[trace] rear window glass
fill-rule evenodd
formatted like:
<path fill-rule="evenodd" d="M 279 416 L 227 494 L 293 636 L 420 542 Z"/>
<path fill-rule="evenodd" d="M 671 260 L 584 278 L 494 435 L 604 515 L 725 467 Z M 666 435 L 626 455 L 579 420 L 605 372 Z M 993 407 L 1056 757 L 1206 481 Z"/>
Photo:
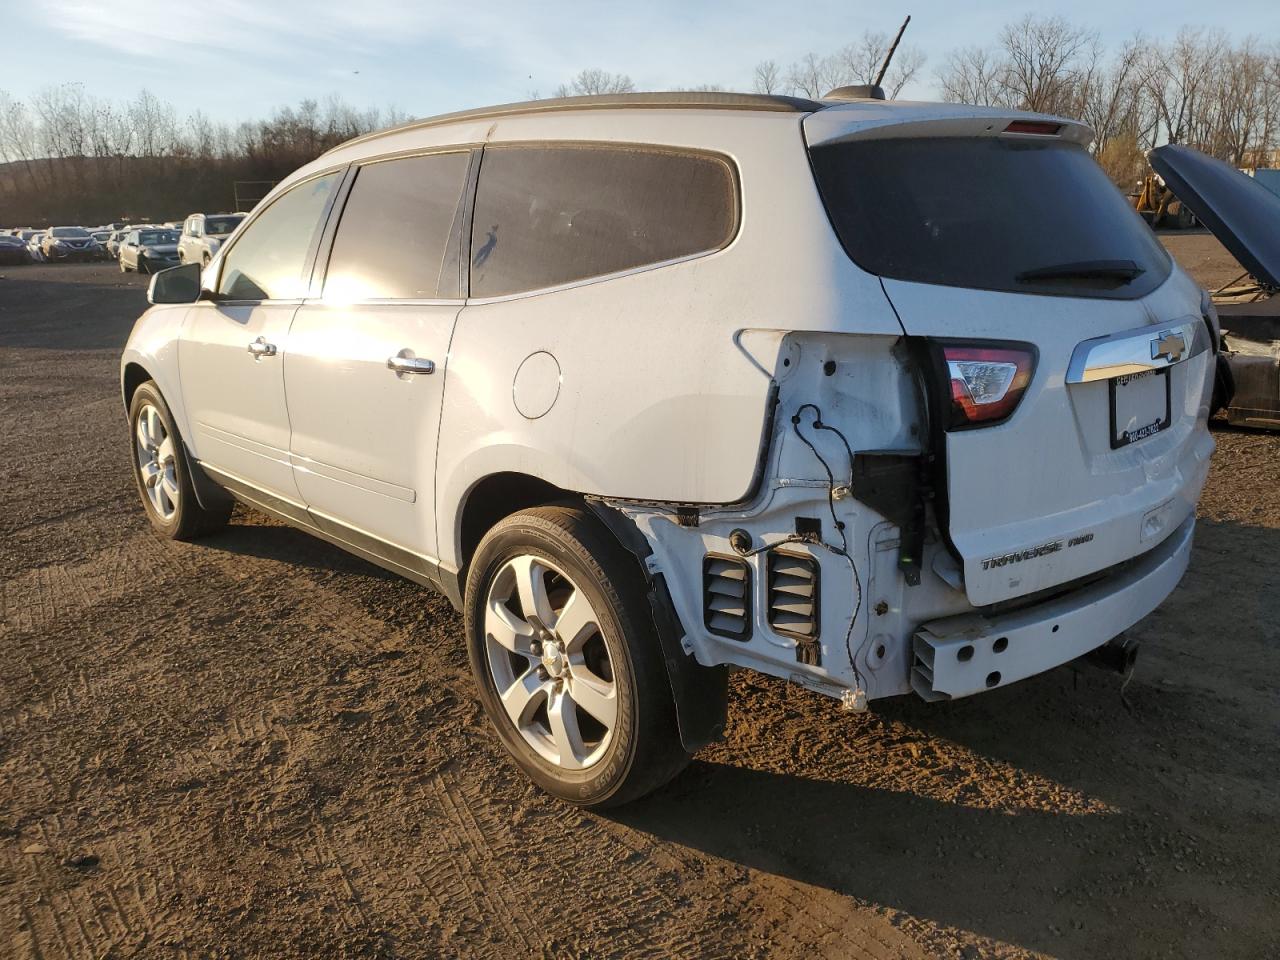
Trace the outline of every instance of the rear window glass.
<path fill-rule="evenodd" d="M 331 253 L 324 288 L 325 298 L 350 299 L 424 299 L 457 297 L 458 291 L 458 256 L 446 257 L 454 231 L 470 157 L 465 151 L 376 162 L 361 167 L 344 208 Z M 445 276 L 444 264 L 451 263 L 451 276 Z"/>
<path fill-rule="evenodd" d="M 217 235 L 228 234 L 234 230 L 244 217 L 207 217 L 205 220 L 205 235 Z"/>
<path fill-rule="evenodd" d="M 737 227 L 737 206 L 733 174 L 725 161 L 711 156 L 650 148 L 592 146 L 520 147 L 487 147 L 482 161 L 472 229 L 471 296 L 486 297 L 546 288 L 714 250 L 728 244 Z"/>
<path fill-rule="evenodd" d="M 815 175 L 835 230 L 850 257 L 866 271 L 889 278 L 963 287 L 1030 293 L 1132 298 L 1147 294 L 1169 275 L 1170 261 L 1163 247 L 1082 146 L 1059 141 L 1039 142 L 998 137 L 981 138 L 907 138 L 854 141 L 818 146 L 811 151 Z"/>

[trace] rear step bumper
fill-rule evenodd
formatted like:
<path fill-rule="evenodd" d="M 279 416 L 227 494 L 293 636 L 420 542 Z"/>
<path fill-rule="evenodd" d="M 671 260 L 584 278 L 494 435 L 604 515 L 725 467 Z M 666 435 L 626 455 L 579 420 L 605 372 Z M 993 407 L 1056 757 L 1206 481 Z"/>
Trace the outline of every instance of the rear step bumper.
<path fill-rule="evenodd" d="M 1188 566 L 1196 520 L 1193 514 L 1162 542 L 1121 572 L 1079 590 L 1040 604 L 996 617 L 966 614 L 925 623 L 914 634 L 910 681 L 913 690 L 925 700 L 934 701 L 964 697 L 1024 679 L 1081 656 L 1109 641 L 1152 611 L 1174 590 Z"/>

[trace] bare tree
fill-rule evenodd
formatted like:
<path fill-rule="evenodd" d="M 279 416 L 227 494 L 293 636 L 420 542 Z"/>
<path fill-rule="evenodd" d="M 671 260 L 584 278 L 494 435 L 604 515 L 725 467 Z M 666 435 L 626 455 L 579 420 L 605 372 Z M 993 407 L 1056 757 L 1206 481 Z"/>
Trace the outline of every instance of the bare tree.
<path fill-rule="evenodd" d="M 753 80 L 753 91 L 762 94 L 774 94 L 782 92 L 783 81 L 781 69 L 775 60 L 770 59 L 762 61 L 755 66 Z"/>
<path fill-rule="evenodd" d="M 823 56 L 810 52 L 790 67 L 785 77 L 785 88 L 790 92 L 812 98 L 820 98 L 834 88 L 847 85 L 871 84 L 875 80 L 892 41 L 886 34 L 867 31 L 857 40 L 829 55 Z M 925 56 L 922 51 L 909 46 L 898 48 L 884 81 L 888 96 L 896 97 L 907 83 L 911 82 L 923 67 Z M 757 67 L 757 89 L 759 85 L 759 67 Z"/>
<path fill-rule="evenodd" d="M 875 82 L 893 40 L 886 33 L 866 31 L 859 39 L 836 52 L 831 58 L 832 78 L 838 85 L 855 84 L 871 84 Z M 924 52 L 912 46 L 902 46 L 896 51 L 882 83 L 890 100 L 896 98 L 906 84 L 912 81 L 922 68 L 926 58 Z"/>
<path fill-rule="evenodd" d="M 1171 45 L 1153 45 L 1149 50 L 1144 65 L 1144 85 L 1168 139 L 1173 143 L 1199 138 L 1208 87 L 1221 48 L 1225 46 L 1225 39 L 1219 34 L 1206 35 L 1202 29 L 1182 28 Z"/>
<path fill-rule="evenodd" d="M 1050 113 L 1069 112 L 1081 74 L 1082 60 L 1097 48 L 1098 33 L 1071 24 L 1061 17 L 1028 16 L 1005 27 L 1000 34 L 1006 65 L 1002 78 L 1008 99 L 1023 109 Z"/>
<path fill-rule="evenodd" d="M 950 51 L 936 78 L 944 101 L 982 105 L 1005 105 L 1006 84 L 1004 78 L 1005 66 L 996 54 L 987 49 L 974 46 Z"/>
<path fill-rule="evenodd" d="M 597 68 L 583 70 L 566 84 L 561 84 L 556 91 L 556 97 L 627 93 L 634 92 L 635 86 L 631 78 L 625 74 L 613 73 Z"/>
<path fill-rule="evenodd" d="M 889 99 L 896 99 L 902 93 L 903 89 L 917 77 L 926 63 L 926 56 L 921 49 L 913 47 L 900 47 L 893 59 L 882 83 Z"/>
<path fill-rule="evenodd" d="M 786 79 L 787 86 L 792 93 L 811 98 L 818 98 L 838 84 L 833 80 L 834 74 L 833 65 L 829 57 L 821 57 L 811 51 L 790 67 Z"/>
<path fill-rule="evenodd" d="M 37 167 L 35 161 L 38 155 L 38 134 L 30 112 L 25 104 L 4 91 L 0 91 L 0 159 L 21 162 L 32 192 L 38 191 L 40 186 L 36 171 Z"/>

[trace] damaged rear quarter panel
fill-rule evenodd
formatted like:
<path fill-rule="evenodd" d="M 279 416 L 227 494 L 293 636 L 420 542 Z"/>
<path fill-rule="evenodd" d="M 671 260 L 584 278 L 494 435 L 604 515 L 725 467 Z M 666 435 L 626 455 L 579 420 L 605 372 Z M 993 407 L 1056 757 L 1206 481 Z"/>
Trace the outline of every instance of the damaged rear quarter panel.
<path fill-rule="evenodd" d="M 854 453 L 873 451 L 922 452 L 925 432 L 916 378 L 899 336 L 816 333 L 784 334 L 775 367 L 779 396 L 762 483 L 753 499 L 737 506 L 700 508 L 696 527 L 687 524 L 670 507 L 610 501 L 634 521 L 647 538 L 668 585 L 686 636 L 685 645 L 701 663 L 746 665 L 838 697 L 846 689 L 864 689 L 871 698 L 909 692 L 909 633 L 919 618 L 944 615 L 968 608 L 963 594 L 932 572 L 930 564 L 942 545 L 928 542 L 923 584 L 911 588 L 911 618 L 906 616 L 903 579 L 898 567 L 899 529 L 877 510 L 853 496 L 829 500 L 828 468 L 838 486 L 850 483 L 850 453 L 838 435 L 812 426 L 816 416 L 842 432 Z M 770 543 L 813 559 L 821 570 L 817 663 L 802 656 L 796 639 L 769 624 L 768 550 L 760 550 Z M 738 557 L 730 538 L 736 529 L 751 537 L 750 574 L 752 625 L 750 637 L 738 640 L 712 632 L 705 624 L 702 565 L 705 554 Z M 821 531 L 814 542 L 794 542 L 799 529 Z M 741 338 L 744 343 L 767 340 L 767 331 L 750 331 Z"/>

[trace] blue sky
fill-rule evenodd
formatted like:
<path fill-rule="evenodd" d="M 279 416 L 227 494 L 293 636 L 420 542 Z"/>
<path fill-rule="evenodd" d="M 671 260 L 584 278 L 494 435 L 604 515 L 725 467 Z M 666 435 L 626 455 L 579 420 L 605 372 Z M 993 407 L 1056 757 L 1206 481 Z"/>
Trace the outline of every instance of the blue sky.
<path fill-rule="evenodd" d="M 1030 12 L 1056 13 L 1100 31 L 1107 45 L 1118 45 L 1140 29 L 1153 38 L 1172 35 L 1181 24 L 1226 28 L 1237 41 L 1252 33 L 1265 43 L 1280 40 L 1280 3 L 1270 0 L 1172 0 L 1118 3 L 1113 0 L 1086 0 L 1052 5 L 999 1 L 973 5 L 926 0 L 900 5 L 829 0 L 746 0 L 734 3 L 705 0 L 647 0 L 641 3 L 533 2 L 400 2 L 388 0 L 219 0 L 210 3 L 122 4 L 108 0 L 0 0 L 0 88 L 20 98 L 51 82 L 82 82 L 89 95 L 127 99 L 144 87 L 175 104 L 180 114 L 200 109 L 219 121 L 261 117 L 276 107 L 336 92 L 357 106 L 393 106 L 417 116 L 528 97 L 533 89 L 546 96 L 582 68 L 597 67 L 629 74 L 641 90 L 717 83 L 731 89 L 749 89 L 754 64 L 769 57 L 786 65 L 810 51 L 828 54 L 869 29 L 893 32 L 907 12 L 914 15 L 906 40 L 929 56 L 921 78 L 903 94 L 926 99 L 933 94 L 935 70 L 952 47 L 989 43 L 1003 24 Z"/>

